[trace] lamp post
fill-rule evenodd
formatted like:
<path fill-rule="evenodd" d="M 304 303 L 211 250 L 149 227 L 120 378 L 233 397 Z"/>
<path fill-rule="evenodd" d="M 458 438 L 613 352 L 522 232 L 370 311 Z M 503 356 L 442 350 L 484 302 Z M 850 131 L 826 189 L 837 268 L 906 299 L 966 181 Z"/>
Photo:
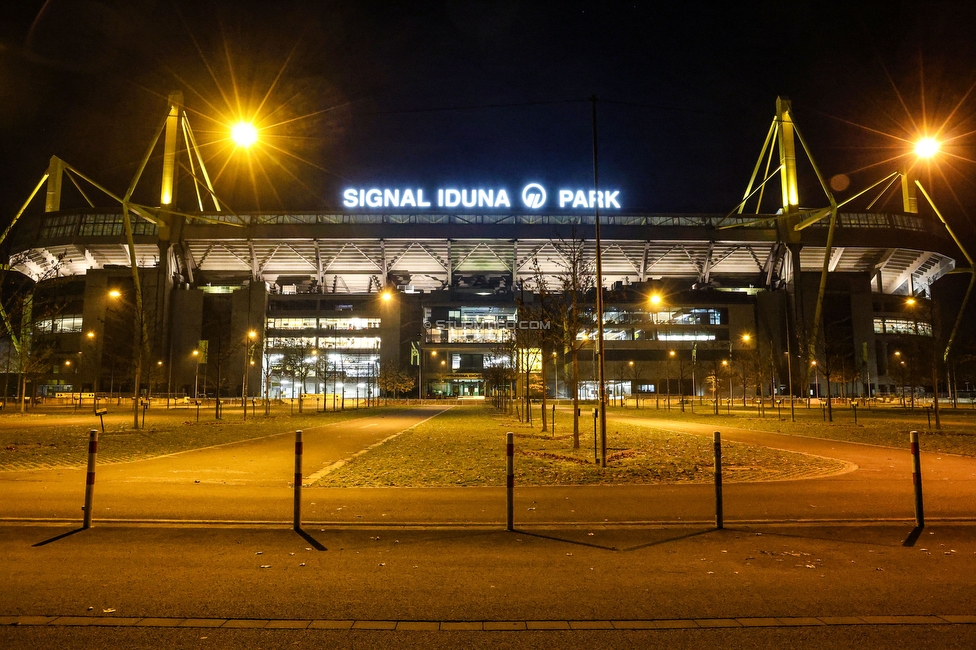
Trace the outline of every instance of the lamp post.
<path fill-rule="evenodd" d="M 142 320 L 143 314 L 139 313 L 139 309 L 133 308 L 133 348 L 132 352 L 135 364 L 133 382 L 133 429 L 139 429 L 139 405 L 140 387 L 144 357 L 143 350 L 145 345 Z M 109 298 L 124 304 L 123 293 L 116 288 L 109 291 Z M 137 301 L 141 306 L 141 301 L 137 295 Z"/>
<path fill-rule="evenodd" d="M 195 370 L 194 393 L 194 399 L 197 400 L 199 399 L 198 385 L 199 378 L 200 356 L 200 350 L 193 350 L 191 354 L 195 361 Z"/>
<path fill-rule="evenodd" d="M 85 335 L 88 342 L 91 347 L 91 355 L 87 364 L 92 373 L 92 392 L 97 394 L 99 386 L 100 364 L 101 364 L 100 355 L 97 354 L 97 348 L 99 341 L 94 330 L 90 330 Z"/>
<path fill-rule="evenodd" d="M 634 388 L 634 383 L 636 383 L 633 378 L 635 365 L 633 360 L 628 361 L 628 367 L 632 377 L 631 384 L 631 390 L 635 397 L 635 406 L 639 409 L 639 396 L 637 392 Z M 621 381 L 621 405 L 624 406 L 625 405 L 623 389 L 623 385 Z M 655 391 L 656 400 L 657 398 L 657 392 Z"/>
<path fill-rule="evenodd" d="M 256 345 L 257 333 L 254 329 L 248 331 L 245 341 L 244 367 L 242 381 L 242 396 L 243 418 L 246 421 L 247 411 L 247 402 L 248 383 L 250 368 L 253 364 L 253 352 Z"/>
<path fill-rule="evenodd" d="M 743 406 L 745 409 L 747 405 L 746 402 L 747 376 L 746 377 L 745 365 L 743 364 L 742 372 L 743 389 L 742 400 Z M 751 335 L 747 333 L 744 333 L 741 338 L 742 342 L 747 345 L 751 342 Z M 757 376 L 757 386 L 758 384 L 758 374 Z"/>
<path fill-rule="evenodd" d="M 908 400 L 906 399 L 907 383 L 907 377 L 908 367 L 901 351 L 895 351 L 893 354 L 896 359 L 896 363 L 900 366 L 901 381 L 902 387 L 902 406 L 904 407 L 908 406 Z M 913 389 L 911 403 L 912 409 L 914 406 L 914 386 Z"/>
<path fill-rule="evenodd" d="M 666 364 L 667 386 L 667 410 L 670 411 L 671 401 L 670 386 L 671 372 L 671 362 L 675 357 L 677 353 L 673 350 L 669 350 L 668 355 L 668 359 Z M 680 383 L 680 376 L 679 377 L 679 385 Z M 678 374 L 680 375 L 680 369 Z M 679 364 L 680 366 L 680 359 Z"/>
<path fill-rule="evenodd" d="M 558 362 L 557 351 L 553 349 L 552 355 L 553 359 L 554 379 L 554 400 L 558 400 Z"/>
<path fill-rule="evenodd" d="M 729 383 L 729 405 L 728 410 L 730 414 L 732 399 L 733 401 L 733 388 L 732 365 L 731 360 L 723 360 L 722 365 L 726 367 L 728 375 Z M 730 343 L 730 359 L 731 357 L 731 341 Z"/>
<path fill-rule="evenodd" d="M 651 312 L 652 322 L 655 326 L 654 336 L 656 341 L 661 340 L 660 334 L 657 328 L 657 311 L 662 304 L 663 300 L 662 296 L 658 293 L 652 293 L 648 299 L 649 303 L 653 311 Z M 668 375 L 668 402 L 667 409 L 670 410 L 670 377 L 668 365 L 668 361 L 666 359 L 666 375 Z M 659 391 L 655 385 L 655 408 L 659 409 Z"/>
<path fill-rule="evenodd" d="M 810 364 L 814 371 L 815 387 L 815 395 L 819 405 L 820 398 L 819 395 L 819 374 L 817 373 L 818 367 L 817 360 L 811 360 Z"/>
<path fill-rule="evenodd" d="M 931 367 L 933 387 L 933 411 L 935 416 L 936 430 L 941 429 L 938 395 L 938 375 L 937 358 L 935 354 L 934 323 L 934 319 L 932 313 L 932 304 L 930 300 L 927 304 L 928 308 L 929 331 L 932 338 L 932 352 Z M 905 302 L 906 306 L 910 309 L 913 315 L 914 327 L 914 333 L 917 342 L 920 335 L 916 306 L 918 306 L 918 301 L 913 297 L 909 297 Z"/>

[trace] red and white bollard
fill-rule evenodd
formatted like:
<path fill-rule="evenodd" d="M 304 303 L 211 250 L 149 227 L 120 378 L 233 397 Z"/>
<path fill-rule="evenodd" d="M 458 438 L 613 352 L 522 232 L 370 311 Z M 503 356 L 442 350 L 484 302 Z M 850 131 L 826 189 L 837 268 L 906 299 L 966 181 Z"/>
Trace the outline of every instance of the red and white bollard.
<path fill-rule="evenodd" d="M 301 530 L 301 505 L 302 471 L 303 437 L 302 430 L 297 430 L 295 441 L 295 460 L 294 483 L 294 502 L 293 526 L 296 531 Z"/>
<path fill-rule="evenodd" d="M 83 529 L 91 528 L 92 520 L 93 495 L 95 480 L 95 470 L 97 450 L 97 444 L 98 430 L 92 429 L 89 433 L 88 458 L 84 512 Z"/>
<path fill-rule="evenodd" d="M 912 474 L 914 489 L 916 526 L 920 528 L 924 527 L 924 518 L 922 488 L 922 481 L 920 463 L 920 457 L 918 431 L 911 431 L 910 435 L 911 451 L 913 459 L 913 470 Z"/>
<path fill-rule="evenodd" d="M 506 435 L 507 476 L 506 480 L 507 494 L 507 531 L 514 531 L 514 436 L 513 432 L 508 432 Z"/>

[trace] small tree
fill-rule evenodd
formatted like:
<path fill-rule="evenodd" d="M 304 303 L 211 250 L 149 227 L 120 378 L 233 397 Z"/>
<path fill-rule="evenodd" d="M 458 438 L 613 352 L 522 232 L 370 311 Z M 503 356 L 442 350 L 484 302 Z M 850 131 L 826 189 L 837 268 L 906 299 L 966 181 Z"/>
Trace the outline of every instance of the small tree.
<path fill-rule="evenodd" d="M 555 263 L 560 270 L 556 275 L 560 290 L 553 303 L 552 312 L 555 318 L 559 343 L 570 353 L 572 371 L 570 387 L 573 397 L 573 448 L 577 450 L 580 446 L 579 413 L 579 352 L 589 337 L 586 333 L 594 327 L 592 313 L 585 304 L 586 295 L 595 285 L 593 265 L 586 256 L 585 241 L 577 237 L 575 231 L 569 239 L 559 239 L 552 244 L 556 252 Z"/>
<path fill-rule="evenodd" d="M 282 372 L 290 374 L 292 381 L 292 397 L 295 398 L 295 387 L 298 386 L 298 399 L 299 413 L 303 413 L 303 403 L 302 396 L 304 392 L 306 380 L 311 373 L 315 362 L 312 353 L 314 346 L 304 337 L 289 340 L 281 350 L 282 357 L 281 366 Z"/>
<path fill-rule="evenodd" d="M 416 384 L 416 378 L 413 372 L 410 368 L 397 368 L 389 364 L 381 364 L 377 380 L 380 389 L 384 391 L 387 400 L 392 392 L 395 400 L 399 399 L 399 394 L 408 392 L 412 390 Z"/>

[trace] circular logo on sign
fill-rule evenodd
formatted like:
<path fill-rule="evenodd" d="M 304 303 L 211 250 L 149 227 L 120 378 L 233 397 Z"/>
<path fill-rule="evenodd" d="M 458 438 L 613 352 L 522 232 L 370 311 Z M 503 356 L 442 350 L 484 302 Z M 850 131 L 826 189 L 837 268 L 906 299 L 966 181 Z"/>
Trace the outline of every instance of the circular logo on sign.
<path fill-rule="evenodd" d="M 542 207 L 546 201 L 547 195 L 545 189 L 540 185 L 536 183 L 530 183 L 524 187 L 521 197 L 525 206 L 531 209 L 537 209 Z"/>

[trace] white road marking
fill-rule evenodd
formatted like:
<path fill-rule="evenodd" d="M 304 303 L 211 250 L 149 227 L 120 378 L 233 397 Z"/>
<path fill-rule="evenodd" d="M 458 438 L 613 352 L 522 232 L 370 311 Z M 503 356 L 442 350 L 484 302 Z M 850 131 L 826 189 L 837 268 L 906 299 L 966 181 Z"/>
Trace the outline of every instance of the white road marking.
<path fill-rule="evenodd" d="M 303 486 L 307 487 L 313 484 L 332 471 L 341 467 L 354 458 L 368 452 L 374 448 L 385 443 L 449 410 L 453 409 L 455 406 L 450 406 L 425 419 L 416 423 L 381 440 L 355 453 L 348 457 L 332 463 L 309 476 L 303 479 Z"/>
<path fill-rule="evenodd" d="M 368 424 L 360 427 L 360 429 L 363 429 L 371 427 L 376 426 L 379 424 L 377 423 L 371 423 L 373 424 Z"/>

